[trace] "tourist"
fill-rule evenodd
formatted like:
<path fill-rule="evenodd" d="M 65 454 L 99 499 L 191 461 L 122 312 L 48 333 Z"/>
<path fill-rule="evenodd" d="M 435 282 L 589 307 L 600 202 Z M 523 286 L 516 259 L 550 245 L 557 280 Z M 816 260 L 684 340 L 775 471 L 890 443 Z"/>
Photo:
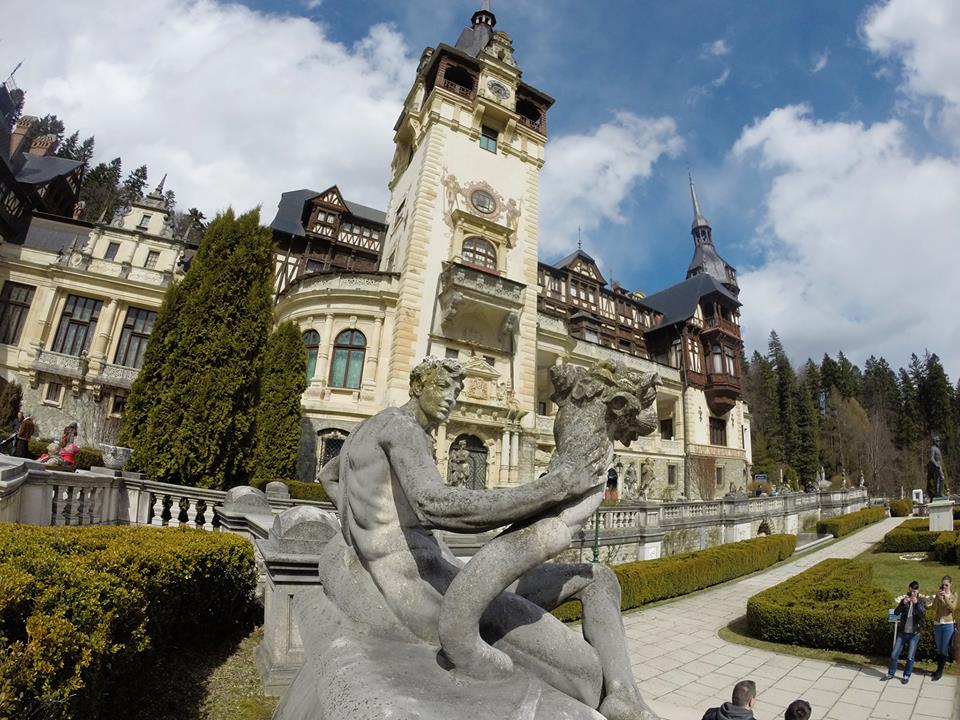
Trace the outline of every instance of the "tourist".
<path fill-rule="evenodd" d="M 922 625 L 926 609 L 924 600 L 919 596 L 919 583 L 915 580 L 909 584 L 908 593 L 900 601 L 894 613 L 898 620 L 897 634 L 890 660 L 888 674 L 882 679 L 887 680 L 895 677 L 899 657 L 903 649 L 907 647 L 907 660 L 902 680 L 902 684 L 908 684 L 912 672 L 915 655 L 920 636 L 920 629 Z"/>
<path fill-rule="evenodd" d="M 14 456 L 25 458 L 29 457 L 29 441 L 35 431 L 35 425 L 31 416 L 27 415 L 22 419 L 17 433 Z"/>
<path fill-rule="evenodd" d="M 787 708 L 784 716 L 785 720 L 807 720 L 811 717 L 812 711 L 811 705 L 806 701 L 802 699 L 797 699 L 790 704 Z"/>
<path fill-rule="evenodd" d="M 942 579 L 941 585 L 933 601 L 931 609 L 934 623 L 933 631 L 937 654 L 937 668 L 930 680 L 937 681 L 942 677 L 945 665 L 950 656 L 951 641 L 956 632 L 955 619 L 958 598 L 956 593 L 952 590 L 952 578 L 946 574 Z"/>
<path fill-rule="evenodd" d="M 65 448 L 72 443 L 74 443 L 78 434 L 78 424 L 75 420 L 64 427 L 64 429 L 60 439 L 60 444 L 62 448 Z"/>
<path fill-rule="evenodd" d="M 756 683 L 751 680 L 742 680 L 734 686 L 731 702 L 724 703 L 720 706 L 708 709 L 701 720 L 750 720 L 754 718 L 753 709 L 756 699 Z"/>

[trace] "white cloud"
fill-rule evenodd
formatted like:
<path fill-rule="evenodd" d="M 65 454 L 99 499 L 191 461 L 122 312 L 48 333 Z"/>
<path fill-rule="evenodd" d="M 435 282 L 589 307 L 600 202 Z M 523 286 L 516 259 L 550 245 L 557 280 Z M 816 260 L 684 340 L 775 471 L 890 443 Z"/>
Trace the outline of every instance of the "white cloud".
<path fill-rule="evenodd" d="M 956 159 L 914 155 L 907 146 L 905 128 L 896 120 L 872 124 L 817 121 L 806 106 L 790 106 L 776 109 L 744 130 L 733 149 L 734 158 L 753 161 L 774 176 L 766 201 L 767 224 L 760 228 L 759 242 L 767 257 L 760 267 L 743 269 L 740 275 L 748 347 L 764 348 L 769 330 L 776 329 L 798 360 L 840 350 L 860 362 L 871 354 L 884 355 L 894 366 L 905 365 L 911 352 L 920 353 L 926 348 L 939 353 L 954 380 L 960 370 L 960 330 L 951 319 L 960 297 L 952 274 L 958 257 L 955 230 L 960 211 L 960 163 Z"/>
<path fill-rule="evenodd" d="M 813 74 L 818 73 L 827 67 L 829 60 L 829 51 L 825 49 L 813 56 L 810 71 Z"/>
<path fill-rule="evenodd" d="M 694 87 L 689 90 L 687 94 L 687 102 L 693 105 L 701 99 L 712 95 L 715 91 L 724 86 L 730 77 L 731 71 L 729 67 L 723 70 L 720 75 L 705 83 Z"/>
<path fill-rule="evenodd" d="M 604 222 L 625 223 L 622 205 L 638 183 L 651 176 L 654 163 L 663 155 L 674 156 L 683 149 L 683 142 L 678 134 L 674 120 L 668 117 L 653 118 L 641 117 L 628 112 L 617 112 L 611 120 L 585 133 L 555 137 L 548 145 L 546 160 L 541 180 L 540 251 L 546 255 L 572 247 L 579 225 L 587 236 Z M 597 243 L 586 240 L 588 247 L 596 247 Z"/>
<path fill-rule="evenodd" d="M 323 0 L 301 0 L 304 7 L 310 10 L 314 10 L 318 8 L 323 4 Z"/>
<path fill-rule="evenodd" d="M 167 187 L 175 190 L 181 206 L 197 205 L 209 215 L 231 204 L 240 211 L 262 203 L 262 222 L 271 221 L 281 192 L 306 187 L 321 189 L 337 182 L 348 198 L 379 207 L 386 205 L 389 162 L 392 155 L 392 127 L 415 71 L 415 59 L 401 36 L 389 26 L 375 25 L 361 41 L 351 47 L 330 40 L 323 25 L 308 19 L 261 13 L 236 4 L 186 0 L 104 0 L 96 3 L 63 3 L 55 13 L 38 13 L 35 6 L 18 4 L 4 10 L 5 26 L 15 28 L 0 45 L 0 66 L 12 66 L 12 59 L 27 59 L 16 80 L 27 92 L 26 113 L 60 115 L 70 130 L 96 135 L 98 161 L 122 155 L 127 170 L 146 162 L 153 183 L 168 172 Z M 56 43 L 35 43 L 39 36 L 59 38 Z"/>
<path fill-rule="evenodd" d="M 960 4 L 954 0 L 892 0 L 877 5 L 866 15 L 862 30 L 869 48 L 880 55 L 901 62 L 905 73 L 905 91 L 918 98 L 934 98 L 943 104 L 938 118 L 954 141 L 958 141 L 960 130 L 960 46 L 956 39 L 960 33 Z"/>
<path fill-rule="evenodd" d="M 731 53 L 731 48 L 728 44 L 725 39 L 719 39 L 714 41 L 703 44 L 701 50 L 701 59 L 705 59 L 713 57 L 721 57 Z"/>

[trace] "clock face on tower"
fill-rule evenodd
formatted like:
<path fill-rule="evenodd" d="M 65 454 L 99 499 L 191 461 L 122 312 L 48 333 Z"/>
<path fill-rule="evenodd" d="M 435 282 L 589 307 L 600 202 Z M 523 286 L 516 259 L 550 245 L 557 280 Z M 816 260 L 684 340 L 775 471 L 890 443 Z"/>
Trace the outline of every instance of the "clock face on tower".
<path fill-rule="evenodd" d="M 490 80 L 487 85 L 491 93 L 496 97 L 502 100 L 504 100 L 510 97 L 510 90 L 503 84 L 495 80 Z"/>
<path fill-rule="evenodd" d="M 497 205 L 495 200 L 491 194 L 485 190 L 479 189 L 473 192 L 470 196 L 471 204 L 480 212 L 484 214 L 492 214 L 496 209 Z"/>

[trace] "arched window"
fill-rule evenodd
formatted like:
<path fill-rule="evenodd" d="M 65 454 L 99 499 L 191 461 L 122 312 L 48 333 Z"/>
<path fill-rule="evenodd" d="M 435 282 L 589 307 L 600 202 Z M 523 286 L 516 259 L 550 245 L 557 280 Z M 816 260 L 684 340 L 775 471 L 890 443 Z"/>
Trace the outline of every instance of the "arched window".
<path fill-rule="evenodd" d="M 366 343 L 364 335 L 359 330 L 345 330 L 337 335 L 335 343 L 330 373 L 330 386 L 335 387 L 355 389 L 360 388 Z"/>
<path fill-rule="evenodd" d="M 312 329 L 305 332 L 302 336 L 306 351 L 307 358 L 306 371 L 306 378 L 308 382 L 313 378 L 315 372 L 318 354 L 320 339 L 319 333 Z"/>
<path fill-rule="evenodd" d="M 323 467 L 328 462 L 339 455 L 348 433 L 338 429 L 328 429 L 318 432 L 318 469 Z"/>
<path fill-rule="evenodd" d="M 480 237 L 474 236 L 465 239 L 463 243 L 462 252 L 462 259 L 464 264 L 479 268 L 484 270 L 496 272 L 497 268 L 497 260 L 496 251 L 492 243 Z"/>

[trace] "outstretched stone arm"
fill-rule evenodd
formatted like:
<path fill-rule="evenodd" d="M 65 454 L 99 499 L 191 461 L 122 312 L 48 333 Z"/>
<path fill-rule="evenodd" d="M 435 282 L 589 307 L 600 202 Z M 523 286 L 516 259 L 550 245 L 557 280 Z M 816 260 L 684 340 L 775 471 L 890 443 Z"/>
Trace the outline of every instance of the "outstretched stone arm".
<path fill-rule="evenodd" d="M 589 465 L 579 468 L 569 461 L 554 459 L 546 475 L 522 486 L 490 490 L 475 490 L 445 486 L 426 443 L 411 439 L 416 433 L 398 433 L 383 443 L 396 476 L 412 508 L 424 526 L 456 532 L 481 532 L 495 529 L 534 517 L 553 507 L 576 500 L 600 482 Z"/>

